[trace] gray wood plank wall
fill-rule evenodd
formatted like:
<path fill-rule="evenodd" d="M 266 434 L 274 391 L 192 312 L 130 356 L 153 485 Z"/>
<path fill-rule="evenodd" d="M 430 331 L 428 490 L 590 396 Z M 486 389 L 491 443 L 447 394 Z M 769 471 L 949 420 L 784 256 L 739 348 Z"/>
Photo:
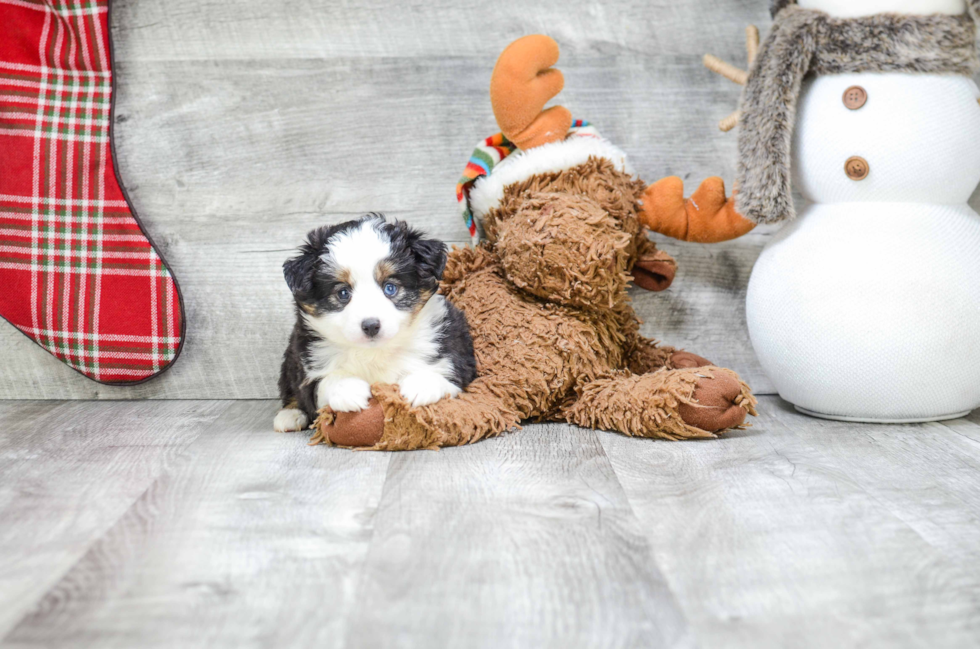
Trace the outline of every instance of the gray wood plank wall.
<path fill-rule="evenodd" d="M 309 228 L 378 209 L 406 219 L 447 241 L 463 243 L 467 234 L 455 211 L 454 185 L 475 142 L 496 131 L 487 96 L 488 78 L 496 57 L 508 42 L 527 33 L 549 33 L 561 44 L 566 87 L 560 101 L 626 150 L 639 174 L 649 182 L 673 173 L 685 177 L 691 188 L 710 174 L 733 178 L 735 134 L 721 134 L 714 124 L 734 108 L 739 89 L 701 68 L 700 57 L 706 50 L 740 64 L 744 62 L 743 27 L 751 23 L 769 27 L 765 0 L 631 0 L 464 3 L 422 1 L 314 0 L 214 2 L 113 0 L 113 19 L 118 81 L 116 141 L 122 175 L 139 213 L 176 272 L 185 297 L 189 326 L 186 347 L 174 369 L 159 379 L 135 388 L 103 387 L 75 374 L 8 325 L 0 322 L 0 398 L 261 398 L 274 396 L 279 359 L 292 321 L 289 297 L 279 267 Z M 680 263 L 679 276 L 668 293 L 636 295 L 645 334 L 684 347 L 738 370 L 761 393 L 773 391 L 753 354 L 745 329 L 743 298 L 751 266 L 772 231 L 758 231 L 738 241 L 712 247 L 663 240 L 662 244 Z"/>

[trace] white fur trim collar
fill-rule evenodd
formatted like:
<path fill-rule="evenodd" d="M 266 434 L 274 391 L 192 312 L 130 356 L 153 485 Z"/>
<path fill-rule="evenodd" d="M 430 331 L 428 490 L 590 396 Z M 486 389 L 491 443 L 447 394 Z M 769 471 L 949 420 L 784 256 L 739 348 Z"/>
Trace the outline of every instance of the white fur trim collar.
<path fill-rule="evenodd" d="M 489 211 L 500 204 L 505 188 L 513 183 L 522 181 L 536 174 L 563 171 L 582 164 L 592 157 L 609 159 L 618 171 L 633 174 L 623 151 L 605 139 L 594 135 L 573 136 L 564 140 L 551 143 L 513 154 L 505 159 L 495 167 L 490 175 L 479 178 L 469 192 L 469 206 L 479 224 Z"/>

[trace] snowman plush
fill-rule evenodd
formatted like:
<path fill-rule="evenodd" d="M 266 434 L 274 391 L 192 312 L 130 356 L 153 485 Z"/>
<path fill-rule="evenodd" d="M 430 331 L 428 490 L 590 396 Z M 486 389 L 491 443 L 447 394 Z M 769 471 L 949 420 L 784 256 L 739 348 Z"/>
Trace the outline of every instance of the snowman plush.
<path fill-rule="evenodd" d="M 746 309 L 750 337 L 761 364 L 783 397 L 805 413 L 836 419 L 888 422 L 930 421 L 959 417 L 980 406 L 980 216 L 966 204 L 980 180 L 980 92 L 971 77 L 978 69 L 975 20 L 980 14 L 980 0 L 776 0 L 772 6 L 774 26 L 760 48 L 749 42 L 750 69 L 747 74 L 708 56 L 709 67 L 745 85 L 739 109 L 722 127 L 739 126 L 739 163 L 734 196 L 726 201 L 722 182 L 711 178 L 686 202 L 680 180 L 670 178 L 651 188 L 644 200 L 648 227 L 672 236 L 698 231 L 703 242 L 728 238 L 734 213 L 753 223 L 787 222 L 758 258 L 748 286 Z M 722 234 L 706 237 L 721 214 L 726 215 Z M 797 216 L 793 202 L 794 186 L 807 203 Z"/>

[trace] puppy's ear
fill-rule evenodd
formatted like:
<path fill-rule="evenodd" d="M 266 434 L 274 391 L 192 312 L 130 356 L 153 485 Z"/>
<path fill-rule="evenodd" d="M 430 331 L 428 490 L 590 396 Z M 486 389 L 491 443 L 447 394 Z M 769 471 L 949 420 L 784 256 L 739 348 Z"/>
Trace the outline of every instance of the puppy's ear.
<path fill-rule="evenodd" d="M 318 257 L 312 253 L 303 253 L 283 263 L 283 272 L 287 284 L 296 299 L 302 301 L 312 288 L 312 280 Z"/>
<path fill-rule="evenodd" d="M 288 286 L 296 299 L 301 302 L 305 301 L 313 287 L 313 281 L 321 256 L 325 250 L 325 245 L 329 233 L 325 227 L 309 232 L 306 243 L 299 250 L 300 254 L 286 261 L 283 266 L 284 277 Z"/>
<path fill-rule="evenodd" d="M 447 247 L 443 242 L 436 240 L 419 238 L 412 243 L 411 247 L 423 284 L 432 290 L 436 289 L 442 277 L 447 261 Z"/>

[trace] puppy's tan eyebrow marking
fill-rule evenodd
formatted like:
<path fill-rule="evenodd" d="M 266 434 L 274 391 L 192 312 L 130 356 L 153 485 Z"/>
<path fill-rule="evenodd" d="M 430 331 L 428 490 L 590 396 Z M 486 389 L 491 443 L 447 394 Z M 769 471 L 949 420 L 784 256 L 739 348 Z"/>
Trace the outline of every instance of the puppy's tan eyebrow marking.
<path fill-rule="evenodd" d="M 381 260 L 375 268 L 374 276 L 378 285 L 382 285 L 386 279 L 395 273 L 395 268 L 391 262 L 387 260 Z"/>
<path fill-rule="evenodd" d="M 352 279 L 350 270 L 346 268 L 341 268 L 337 273 L 337 278 L 339 282 L 352 286 Z"/>

